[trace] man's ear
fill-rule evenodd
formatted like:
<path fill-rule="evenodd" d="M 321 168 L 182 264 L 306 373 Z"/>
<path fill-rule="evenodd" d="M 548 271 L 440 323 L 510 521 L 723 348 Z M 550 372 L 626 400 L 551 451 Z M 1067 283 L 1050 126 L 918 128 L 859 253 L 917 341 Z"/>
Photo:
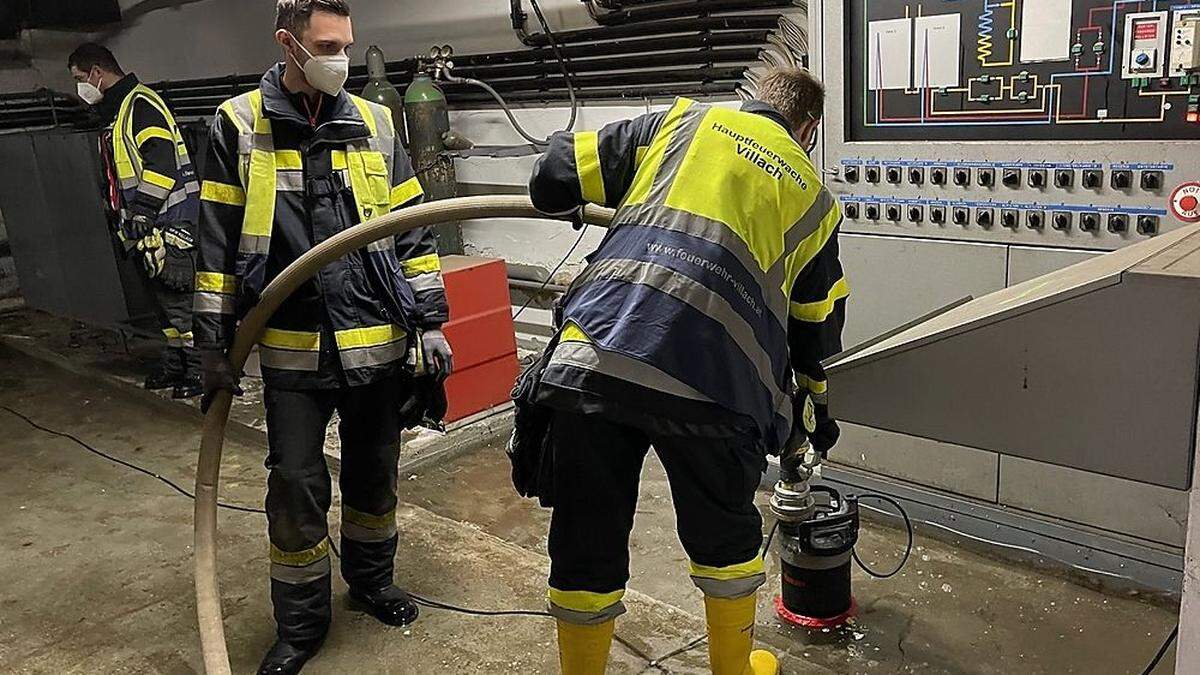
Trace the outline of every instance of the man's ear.
<path fill-rule="evenodd" d="M 794 131 L 794 137 L 797 143 L 803 146 L 806 146 L 811 143 L 816 130 L 819 125 L 819 120 L 809 120 L 803 124 Z"/>

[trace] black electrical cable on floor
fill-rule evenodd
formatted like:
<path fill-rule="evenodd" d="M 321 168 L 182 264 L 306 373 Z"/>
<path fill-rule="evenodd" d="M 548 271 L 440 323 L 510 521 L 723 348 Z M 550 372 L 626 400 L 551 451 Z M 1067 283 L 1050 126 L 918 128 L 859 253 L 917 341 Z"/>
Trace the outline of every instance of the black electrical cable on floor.
<path fill-rule="evenodd" d="M 538 610 L 492 610 L 468 608 L 437 600 L 424 597 L 408 590 L 408 595 L 419 605 L 472 616 L 524 616 L 544 618 L 554 618 L 549 612 Z"/>
<path fill-rule="evenodd" d="M 172 488 L 175 492 L 194 500 L 196 496 L 168 478 L 137 465 L 104 452 L 100 450 L 71 434 L 59 431 L 43 426 L 24 414 L 7 406 L 0 406 L 0 408 L 21 419 L 31 426 L 44 432 L 52 435 L 68 439 L 92 453 L 107 460 L 153 478 Z M 261 508 L 248 507 L 218 502 L 218 507 L 233 511 L 248 513 L 266 514 L 265 510 Z"/>
<path fill-rule="evenodd" d="M 582 242 L 588 228 L 588 224 L 584 223 L 579 235 L 575 242 L 564 256 L 548 275 L 546 279 L 538 290 L 531 293 L 528 299 L 518 310 L 513 316 L 514 321 L 520 317 L 526 309 L 528 309 L 537 297 L 541 295 L 557 274 Z"/>
<path fill-rule="evenodd" d="M 765 560 L 770 551 L 773 539 L 779 526 L 780 521 L 776 520 L 772 526 L 767 537 L 763 550 L 762 556 Z"/>
<path fill-rule="evenodd" d="M 1176 624 L 1174 628 L 1163 643 L 1153 659 L 1142 672 L 1142 675 L 1150 675 L 1159 664 L 1166 654 L 1170 646 L 1177 638 L 1180 625 Z"/>
<path fill-rule="evenodd" d="M 880 579 L 891 578 L 900 572 L 907 564 L 914 545 L 914 530 L 911 520 L 902 505 L 896 500 L 885 495 L 875 494 L 861 494 L 858 499 L 871 498 L 886 502 L 895 507 L 904 521 L 907 533 L 907 544 L 902 559 L 895 569 L 887 573 L 879 573 L 871 569 L 860 559 L 856 550 L 852 550 L 852 557 L 859 567 L 870 576 Z"/>

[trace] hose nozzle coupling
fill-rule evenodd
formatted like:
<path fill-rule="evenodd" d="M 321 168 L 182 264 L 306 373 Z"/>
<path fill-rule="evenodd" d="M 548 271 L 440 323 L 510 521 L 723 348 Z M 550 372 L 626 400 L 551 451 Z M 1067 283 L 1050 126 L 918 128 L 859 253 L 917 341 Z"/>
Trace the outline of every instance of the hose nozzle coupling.
<path fill-rule="evenodd" d="M 801 522 L 808 519 L 815 513 L 816 503 L 811 493 L 809 482 L 815 477 L 819 477 L 820 455 L 813 450 L 811 445 L 807 440 L 801 444 L 784 452 L 780 459 L 780 479 L 775 486 L 770 502 L 772 512 L 783 522 Z"/>

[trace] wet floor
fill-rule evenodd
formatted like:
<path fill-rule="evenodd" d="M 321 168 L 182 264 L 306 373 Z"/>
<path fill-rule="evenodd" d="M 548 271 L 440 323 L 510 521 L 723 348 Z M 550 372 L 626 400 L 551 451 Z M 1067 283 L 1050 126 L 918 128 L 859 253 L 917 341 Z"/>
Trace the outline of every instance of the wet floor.
<path fill-rule="evenodd" d="M 161 483 L 89 453 L 69 439 L 47 433 L 0 409 L 0 539 L 0 673 L 188 673 L 200 671 L 191 578 L 191 502 Z M 862 611 L 852 625 L 824 633 L 785 628 L 771 615 L 764 595 L 757 636 L 782 655 L 788 673 L 1140 673 L 1176 619 L 1172 609 L 1138 597 L 1107 595 L 1044 572 L 967 552 L 920 536 L 905 571 L 890 580 L 874 580 L 855 570 L 855 592 Z M 548 513 L 514 494 L 509 483 L 507 461 L 499 448 L 487 448 L 401 478 L 399 573 L 405 584 L 421 593 L 474 608 L 541 609 L 547 562 L 543 552 Z M 541 617 L 471 617 L 428 609 L 411 629 L 389 629 L 344 608 L 341 581 L 335 581 L 335 624 L 326 648 L 307 673 L 555 673 L 553 626 Z M 0 348 L 0 402 L 51 429 L 70 433 L 91 445 L 190 487 L 199 432 L 198 418 L 185 408 L 146 406 L 143 399 Z M 673 513 L 662 468 L 649 460 L 635 524 L 630 612 L 619 623 L 611 673 L 704 672 L 703 645 L 652 668 L 646 662 L 688 644 L 702 632 L 701 599 L 687 576 L 686 559 L 675 537 Z M 267 593 L 265 530 L 261 515 L 221 512 L 221 581 L 235 672 L 251 672 L 273 636 Z M 262 447 L 231 441 L 223 467 L 222 499 L 236 504 L 260 506 L 264 484 Z M 858 550 L 869 564 L 885 569 L 895 565 L 905 533 L 867 521 Z M 770 588 L 777 588 L 777 562 L 772 558 Z M 1155 672 L 1173 672 L 1170 657 Z"/>
<path fill-rule="evenodd" d="M 911 556 L 902 572 L 889 580 L 872 579 L 856 568 L 852 577 L 860 613 L 851 625 L 824 633 L 784 627 L 774 616 L 770 603 L 779 587 L 777 558 L 768 563 L 770 593 L 761 598 L 759 638 L 817 668 L 814 672 L 868 673 L 1140 673 L 1175 622 L 1175 608 L 1138 597 L 1105 594 L 1050 574 L 968 552 L 919 534 Z M 512 493 L 502 449 L 491 447 L 409 478 L 401 487 L 405 499 L 446 516 L 478 525 L 486 532 L 544 554 L 549 512 Z M 631 545 L 631 587 L 689 612 L 701 613 L 701 596 L 688 579 L 687 559 L 676 537 L 669 489 L 662 466 L 652 454 L 647 461 Z M 866 519 L 861 530 L 858 551 L 867 564 L 884 573 L 894 568 L 906 543 L 906 532 Z M 1173 664 L 1163 662 L 1156 673 L 1173 673 Z"/>

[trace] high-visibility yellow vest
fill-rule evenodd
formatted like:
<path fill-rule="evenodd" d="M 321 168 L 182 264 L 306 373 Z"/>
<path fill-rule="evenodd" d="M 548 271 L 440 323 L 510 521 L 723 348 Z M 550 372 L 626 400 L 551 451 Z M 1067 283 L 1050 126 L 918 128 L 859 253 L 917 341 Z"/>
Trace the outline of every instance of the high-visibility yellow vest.
<path fill-rule="evenodd" d="M 157 93 L 139 83 L 122 101 L 112 127 L 113 159 L 123 201 L 121 217 L 128 217 L 127 206 L 139 190 L 165 200 L 156 222 L 166 225 L 184 222 L 195 223 L 198 217 L 200 187 L 180 128 L 165 102 Z M 177 176 L 166 176 L 145 168 L 139 147 L 150 138 L 161 138 L 172 143 L 176 149 Z M 133 110 L 137 101 L 144 101 L 154 107 L 166 120 L 167 129 L 152 127 L 135 134 L 133 126 Z"/>
<path fill-rule="evenodd" d="M 717 404 L 754 421 L 764 446 L 780 448 L 791 432 L 793 383 L 787 339 L 789 294 L 800 272 L 821 251 L 841 220 L 840 210 L 804 151 L 780 124 L 759 115 L 679 99 L 668 113 L 650 146 L 640 155 L 633 183 L 620 205 L 611 231 L 566 295 L 564 318 L 568 320 L 551 363 L 598 373 L 682 398 Z M 576 135 L 576 165 L 586 198 L 602 202 L 607 197 L 597 147 Z"/>
<path fill-rule="evenodd" d="M 271 120 L 264 115 L 262 90 L 256 90 L 225 102 L 220 108 L 239 130 L 240 187 L 204 182 L 202 199 L 244 207 L 235 276 L 201 272 L 197 277 L 197 307 L 202 310 L 201 299 L 216 294 L 225 299 L 236 293 L 254 298 L 263 290 L 275 215 L 277 192 L 305 192 L 303 158 L 298 150 L 276 150 Z M 332 150 L 332 168 L 352 189 L 360 223 L 382 215 L 422 194 L 419 182 L 414 178 L 395 188 L 390 184 L 395 158 L 395 127 L 388 110 L 350 95 L 370 133 L 368 138 L 348 142 L 343 149 Z M 414 302 L 411 290 L 402 276 L 391 237 L 369 244 L 365 255 L 382 270 L 394 270 L 405 293 L 399 299 L 402 316 L 391 316 L 393 323 L 374 325 L 334 325 L 334 337 L 342 367 L 348 371 L 381 366 L 406 358 L 409 344 L 408 317 Z M 318 331 L 302 331 L 267 328 L 259 344 L 263 368 L 291 371 L 318 371 L 322 337 Z"/>

